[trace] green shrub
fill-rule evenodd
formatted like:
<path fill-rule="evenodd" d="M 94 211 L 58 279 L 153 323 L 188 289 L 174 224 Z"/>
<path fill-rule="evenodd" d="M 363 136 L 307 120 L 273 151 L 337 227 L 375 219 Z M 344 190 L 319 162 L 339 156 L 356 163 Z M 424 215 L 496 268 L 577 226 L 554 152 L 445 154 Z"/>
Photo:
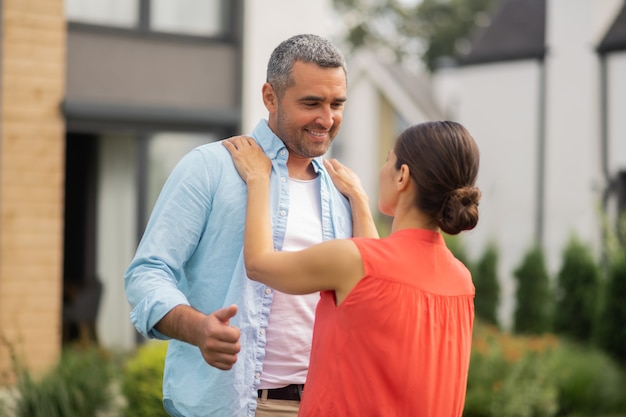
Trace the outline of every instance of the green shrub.
<path fill-rule="evenodd" d="M 154 341 L 146 344 L 138 348 L 134 356 L 128 360 L 124 368 L 122 379 L 122 392 L 126 400 L 125 417 L 150 417 L 169 416 L 163 408 L 162 395 L 162 385 L 164 369 L 164 362 L 168 345 L 167 342 L 158 342 Z"/>
<path fill-rule="evenodd" d="M 514 328 L 517 333 L 539 334 L 548 331 L 551 323 L 550 316 L 550 310 L 552 298 L 550 292 L 550 282 L 545 263 L 543 251 L 540 247 L 536 246 L 528 251 L 521 263 L 514 272 L 514 276 L 517 280 L 516 303 L 516 307 L 514 313 Z"/>
<path fill-rule="evenodd" d="M 112 379 L 112 369 L 109 360 L 101 350 L 68 348 L 62 354 L 59 362 L 52 370 L 39 379 L 33 378 L 28 370 L 24 367 L 14 358 L 14 369 L 16 377 L 16 394 L 11 413 L 17 417 L 90 417 L 95 416 L 97 411 L 107 409 L 111 401 L 110 386 Z"/>
<path fill-rule="evenodd" d="M 624 394 L 626 390 L 626 377 L 616 362 L 603 352 L 589 347 L 572 343 L 564 343 L 553 352 L 550 368 L 558 390 L 559 404 L 559 415 L 573 415 L 588 416 L 609 415 L 613 413 L 626 413 L 626 398 Z"/>
<path fill-rule="evenodd" d="M 521 336 L 499 331 L 495 326 L 484 324 L 478 319 L 475 323 L 464 413 L 463 417 L 493 417 L 612 416 L 626 416 L 626 376 L 619 366 L 604 352 L 589 346 L 561 340 L 550 334 L 538 336 Z"/>
<path fill-rule="evenodd" d="M 556 333 L 561 334 L 582 342 L 591 341 L 597 308 L 597 297 L 600 279 L 600 270 L 589 247 L 583 244 L 576 238 L 572 237 L 563 253 L 563 263 L 557 277 L 556 301 L 553 326 Z"/>
<path fill-rule="evenodd" d="M 475 304 L 475 312 L 477 317 L 490 324 L 498 325 L 497 310 L 499 304 L 500 288 L 497 274 L 498 258 L 498 251 L 496 245 L 490 242 L 481 258 L 473 265 L 472 275 L 476 291 Z"/>
<path fill-rule="evenodd" d="M 608 273 L 608 280 L 605 287 L 604 294 L 604 299 L 598 322 L 596 324 L 596 338 L 598 345 L 616 359 L 622 366 L 626 367 L 626 265 L 626 248 L 622 248 L 621 251 L 614 254 L 611 260 Z"/>
<path fill-rule="evenodd" d="M 548 335 L 539 337 L 522 337 L 499 331 L 495 326 L 483 324 L 479 319 L 475 323 L 465 405 L 463 417 L 550 417 L 555 415 L 558 407 L 556 387 L 550 377 L 550 371 L 546 365 L 548 352 L 559 343 L 554 337 Z"/>

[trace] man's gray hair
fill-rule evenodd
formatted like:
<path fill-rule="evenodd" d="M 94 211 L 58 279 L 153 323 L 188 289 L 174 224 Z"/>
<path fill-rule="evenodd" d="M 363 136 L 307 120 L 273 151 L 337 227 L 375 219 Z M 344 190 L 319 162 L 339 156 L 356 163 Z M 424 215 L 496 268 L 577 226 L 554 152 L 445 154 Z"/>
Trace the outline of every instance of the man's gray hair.
<path fill-rule="evenodd" d="M 266 81 L 271 84 L 277 95 L 281 98 L 287 88 L 292 85 L 291 71 L 295 62 L 309 63 L 313 63 L 323 68 L 342 68 L 347 75 L 347 66 L 344 57 L 337 47 L 333 45 L 330 41 L 319 36 L 311 34 L 296 35 L 280 43 L 274 50 L 270 58 L 267 69 L 267 76 Z"/>

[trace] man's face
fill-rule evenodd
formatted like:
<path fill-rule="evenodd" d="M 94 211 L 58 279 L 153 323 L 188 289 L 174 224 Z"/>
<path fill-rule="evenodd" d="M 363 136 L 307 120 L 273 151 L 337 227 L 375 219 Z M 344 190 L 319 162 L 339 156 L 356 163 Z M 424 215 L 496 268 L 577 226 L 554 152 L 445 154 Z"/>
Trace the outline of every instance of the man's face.
<path fill-rule="evenodd" d="M 296 62 L 292 69 L 292 85 L 286 89 L 282 97 L 276 97 L 276 106 L 267 106 L 270 112 L 269 119 L 269 126 L 278 137 L 282 139 L 292 156 L 304 158 L 311 158 L 323 155 L 327 150 L 340 128 L 347 88 L 345 75 L 342 68 L 322 68 L 312 63 L 306 63 Z"/>

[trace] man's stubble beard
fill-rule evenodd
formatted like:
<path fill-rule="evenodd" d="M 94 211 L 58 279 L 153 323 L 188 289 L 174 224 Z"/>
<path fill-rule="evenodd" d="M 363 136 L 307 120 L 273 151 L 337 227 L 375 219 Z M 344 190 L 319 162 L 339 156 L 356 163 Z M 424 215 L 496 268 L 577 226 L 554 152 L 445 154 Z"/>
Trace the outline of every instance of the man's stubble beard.
<path fill-rule="evenodd" d="M 290 120 L 284 116 L 285 112 L 281 111 L 280 105 L 278 106 L 277 113 L 277 136 L 284 142 L 290 153 L 294 153 L 304 158 L 314 158 L 324 155 L 328 150 L 338 132 L 334 125 L 328 133 L 329 137 L 323 144 L 316 144 L 309 147 L 309 143 L 305 138 L 304 128 L 293 125 Z M 314 127 L 317 125 L 307 125 L 305 128 L 309 126 Z M 325 130 L 322 128 L 316 130 Z"/>

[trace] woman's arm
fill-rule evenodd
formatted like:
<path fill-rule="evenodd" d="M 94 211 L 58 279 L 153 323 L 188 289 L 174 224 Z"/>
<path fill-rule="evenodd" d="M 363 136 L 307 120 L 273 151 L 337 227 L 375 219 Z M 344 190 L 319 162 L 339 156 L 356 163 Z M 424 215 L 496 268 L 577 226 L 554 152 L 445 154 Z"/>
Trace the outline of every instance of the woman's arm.
<path fill-rule="evenodd" d="M 369 199 L 363 188 L 359 177 L 349 168 L 345 166 L 335 159 L 331 160 L 324 160 L 324 164 L 328 171 L 333 182 L 339 191 L 349 199 L 352 211 L 353 221 L 353 236 L 358 237 L 380 238 L 369 205 Z"/>
<path fill-rule="evenodd" d="M 249 278 L 262 282 L 280 291 L 295 294 L 302 294 L 325 290 L 336 290 L 338 302 L 344 298 L 363 275 L 363 268 L 360 253 L 354 243 L 349 240 L 334 240 L 325 242 L 297 252 L 275 252 L 273 246 L 269 202 L 271 162 L 252 138 L 244 137 L 235 137 L 223 142 L 225 147 L 230 151 L 234 162 L 242 178 L 248 185 L 247 209 L 244 242 L 244 254 L 246 269 Z"/>

